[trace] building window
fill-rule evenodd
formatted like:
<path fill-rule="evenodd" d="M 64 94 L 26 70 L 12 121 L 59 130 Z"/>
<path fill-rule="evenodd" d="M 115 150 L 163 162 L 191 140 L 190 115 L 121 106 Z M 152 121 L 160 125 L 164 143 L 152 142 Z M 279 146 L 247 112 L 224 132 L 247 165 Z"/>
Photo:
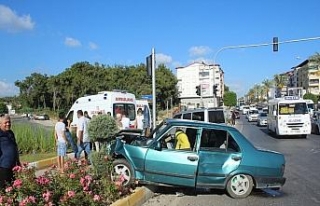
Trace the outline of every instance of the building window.
<path fill-rule="evenodd" d="M 309 82 L 309 84 L 319 84 L 319 79 L 310 79 Z"/>

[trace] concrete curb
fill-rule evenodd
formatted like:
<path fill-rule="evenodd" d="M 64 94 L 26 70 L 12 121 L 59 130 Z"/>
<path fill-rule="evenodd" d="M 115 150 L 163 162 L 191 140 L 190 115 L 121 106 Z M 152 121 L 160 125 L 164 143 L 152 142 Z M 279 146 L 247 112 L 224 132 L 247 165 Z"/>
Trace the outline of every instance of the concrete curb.
<path fill-rule="evenodd" d="M 54 157 L 50 158 L 34 162 L 29 163 L 29 167 L 33 167 L 37 170 L 39 170 L 47 168 L 52 165 L 57 164 L 57 157 Z M 69 153 L 68 155 L 67 153 L 67 157 L 68 159 L 70 158 L 74 158 L 74 153 Z"/>
<path fill-rule="evenodd" d="M 113 206 L 139 206 L 146 202 L 149 199 L 154 196 L 154 192 L 149 188 L 145 187 L 137 187 L 132 194 L 122 199 L 120 199 L 110 205 Z M 35 167 L 37 171 L 38 170 L 44 169 L 49 167 L 52 165 L 57 164 L 57 157 L 52 157 L 54 158 L 50 158 L 30 163 L 29 162 L 29 167 Z M 66 158 L 74 158 L 74 153 L 69 153 Z"/>
<path fill-rule="evenodd" d="M 146 202 L 149 199 L 154 196 L 154 195 L 153 191 L 146 187 L 139 187 L 135 189 L 134 193 L 133 193 L 130 195 L 111 204 L 111 206 L 139 206 Z"/>

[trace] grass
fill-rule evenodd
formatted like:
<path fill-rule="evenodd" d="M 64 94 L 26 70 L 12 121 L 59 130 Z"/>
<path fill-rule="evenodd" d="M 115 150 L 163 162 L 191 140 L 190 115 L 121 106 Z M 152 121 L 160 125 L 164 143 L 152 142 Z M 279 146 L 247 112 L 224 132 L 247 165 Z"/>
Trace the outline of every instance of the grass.
<path fill-rule="evenodd" d="M 57 155 L 57 153 L 55 152 L 51 152 L 47 153 L 29 154 L 21 155 L 20 157 L 20 161 L 23 162 L 33 162 L 49 158 L 56 157 Z"/>

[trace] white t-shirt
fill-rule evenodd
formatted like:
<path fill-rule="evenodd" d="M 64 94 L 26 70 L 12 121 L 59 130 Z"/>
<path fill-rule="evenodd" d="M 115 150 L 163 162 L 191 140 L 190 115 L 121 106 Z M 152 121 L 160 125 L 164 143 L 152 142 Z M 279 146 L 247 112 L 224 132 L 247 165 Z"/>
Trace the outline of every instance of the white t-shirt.
<path fill-rule="evenodd" d="M 83 131 L 83 142 L 90 142 L 90 139 L 88 133 L 88 127 L 89 119 L 84 117 L 85 116 L 83 116 L 78 119 L 77 128 L 77 137 L 80 131 Z"/>
<path fill-rule="evenodd" d="M 58 137 L 58 142 L 65 143 L 65 139 L 63 137 L 63 133 L 65 136 L 66 127 L 64 123 L 59 121 L 59 122 L 56 123 L 55 127 L 55 131 Z"/>
<path fill-rule="evenodd" d="M 130 127 L 130 119 L 127 117 L 122 117 L 121 121 L 122 125 L 122 129 L 129 129 Z"/>
<path fill-rule="evenodd" d="M 143 129 L 143 122 L 144 118 L 143 115 L 137 115 L 136 117 L 137 129 Z"/>

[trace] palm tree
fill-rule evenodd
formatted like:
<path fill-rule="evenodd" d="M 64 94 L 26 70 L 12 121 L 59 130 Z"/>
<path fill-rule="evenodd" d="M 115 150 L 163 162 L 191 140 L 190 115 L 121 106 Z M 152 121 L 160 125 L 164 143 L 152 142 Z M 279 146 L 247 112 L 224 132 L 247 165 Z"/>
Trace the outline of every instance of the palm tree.
<path fill-rule="evenodd" d="M 266 79 L 265 78 L 262 83 L 265 90 L 265 97 L 266 95 L 268 101 L 269 98 L 269 92 L 271 87 L 273 86 L 274 82 L 272 80 Z"/>
<path fill-rule="evenodd" d="M 276 74 L 275 76 L 274 74 L 274 81 L 277 91 L 277 96 L 281 96 L 281 93 L 282 89 L 285 85 L 285 81 L 284 76 L 280 74 Z"/>

